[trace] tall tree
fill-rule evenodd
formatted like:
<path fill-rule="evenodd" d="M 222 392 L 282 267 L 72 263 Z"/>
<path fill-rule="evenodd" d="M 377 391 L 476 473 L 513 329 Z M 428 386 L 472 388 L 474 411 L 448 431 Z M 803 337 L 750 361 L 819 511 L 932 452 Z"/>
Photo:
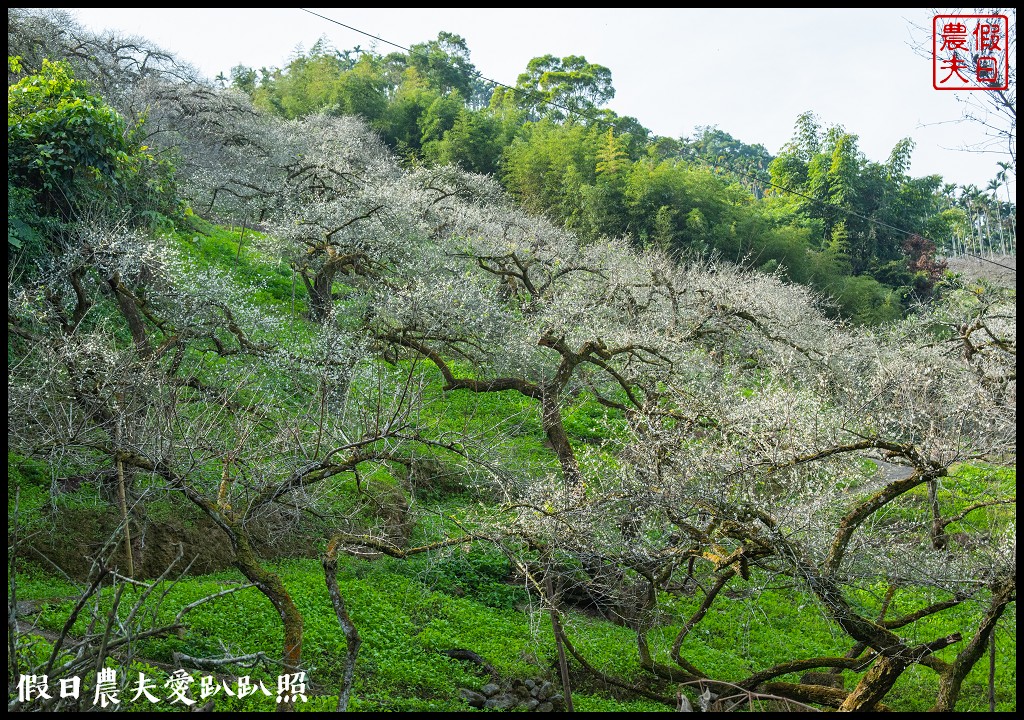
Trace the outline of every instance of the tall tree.
<path fill-rule="evenodd" d="M 611 73 L 607 67 L 587 61 L 585 57 L 572 55 L 561 59 L 551 54 L 531 59 L 524 73 L 519 75 L 513 97 L 520 108 L 529 109 L 536 118 L 549 117 L 559 121 L 570 120 L 587 123 L 587 116 L 604 105 L 615 96 Z"/>
<path fill-rule="evenodd" d="M 457 34 L 441 31 L 435 40 L 411 45 L 408 57 L 409 66 L 415 68 L 431 87 L 444 95 L 454 90 L 469 107 L 480 108 L 489 100 L 488 86 L 480 78 L 480 74 L 470 60 L 470 52 L 465 39 Z"/>

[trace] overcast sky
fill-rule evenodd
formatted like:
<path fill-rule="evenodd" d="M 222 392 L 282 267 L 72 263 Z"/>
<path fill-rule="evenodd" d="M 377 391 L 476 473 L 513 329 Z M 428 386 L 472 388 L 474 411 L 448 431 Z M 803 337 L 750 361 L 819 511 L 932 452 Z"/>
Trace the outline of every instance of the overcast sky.
<path fill-rule="evenodd" d="M 611 69 L 616 96 L 609 106 L 619 114 L 633 116 L 656 134 L 673 137 L 691 135 L 697 126 L 714 125 L 747 143 L 764 145 L 773 155 L 791 138 L 797 115 L 812 110 L 825 126 L 840 125 L 860 137 L 860 147 L 870 160 L 884 162 L 897 141 L 908 136 L 916 140 L 911 175 L 941 174 L 947 182 L 984 186 L 995 177 L 1001 155 L 970 153 L 958 149 L 985 139 L 978 124 L 957 123 L 967 91 L 937 91 L 932 88 L 931 12 L 923 9 L 595 9 L 309 8 L 315 12 L 404 47 L 435 38 L 442 29 L 465 37 L 473 62 L 484 76 L 513 86 L 531 58 L 542 55 L 579 55 Z M 194 65 L 210 78 L 239 64 L 255 67 L 283 66 L 299 44 L 306 50 L 323 35 L 339 50 L 359 45 L 385 54 L 396 48 L 295 8 L 183 9 L 165 8 L 69 8 L 87 28 L 139 34 Z"/>

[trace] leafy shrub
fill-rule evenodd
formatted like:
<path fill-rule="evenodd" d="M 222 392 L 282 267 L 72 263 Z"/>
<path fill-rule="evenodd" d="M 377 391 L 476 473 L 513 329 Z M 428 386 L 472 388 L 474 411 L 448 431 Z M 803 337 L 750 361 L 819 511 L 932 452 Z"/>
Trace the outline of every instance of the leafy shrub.
<path fill-rule="evenodd" d="M 9 249 L 24 250 L 35 242 L 48 217 L 65 223 L 84 213 L 97 210 L 123 215 L 126 208 L 133 210 L 135 220 L 149 219 L 158 214 L 176 214 L 173 164 L 153 155 L 142 141 L 142 120 L 131 125 L 100 97 L 89 94 L 86 82 L 77 80 L 68 62 L 43 60 L 40 72 L 20 78 L 8 91 L 8 172 L 9 196 L 14 188 L 15 218 L 9 221 Z M 17 59 L 9 58 L 9 69 L 17 74 L 22 70 Z"/>

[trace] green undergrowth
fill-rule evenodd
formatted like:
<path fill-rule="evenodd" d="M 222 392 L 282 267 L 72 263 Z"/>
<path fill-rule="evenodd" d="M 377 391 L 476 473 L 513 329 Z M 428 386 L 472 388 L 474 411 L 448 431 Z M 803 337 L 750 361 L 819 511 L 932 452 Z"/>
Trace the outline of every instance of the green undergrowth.
<path fill-rule="evenodd" d="M 307 312 L 305 287 L 297 277 L 294 284 L 291 269 L 258 250 L 261 232 L 246 228 L 224 227 L 210 223 L 192 214 L 186 223 L 175 229 L 168 238 L 195 272 L 201 276 L 204 271 L 215 270 L 227 272 L 241 286 L 254 289 L 250 299 L 254 304 L 291 314 L 294 296 L 296 318 Z"/>
<path fill-rule="evenodd" d="M 344 555 L 339 560 L 339 588 L 362 638 L 351 708 L 360 711 L 465 711 L 458 688 L 480 689 L 491 678 L 477 666 L 447 657 L 444 650 L 465 649 L 482 656 L 504 680 L 542 677 L 560 685 L 550 618 L 500 551 L 481 543 L 452 546 L 401 560 L 383 557 L 370 561 Z M 405 547 L 429 544 L 472 528 L 478 513 L 502 501 L 491 464 L 466 462 L 453 452 L 422 448 L 394 463 L 364 463 L 358 478 L 348 473 L 320 486 L 327 515 L 347 518 L 352 532 L 384 532 L 406 517 L 415 517 Z M 735 681 L 784 660 L 846 654 L 852 642 L 828 620 L 818 602 L 795 586 L 773 584 L 756 573 L 746 583 L 737 579 L 683 642 L 682 655 L 712 678 Z M 469 457 L 498 458 L 521 478 L 557 474 L 558 461 L 545 439 L 538 402 L 513 391 L 482 393 L 444 390 L 442 375 L 429 363 L 400 360 L 391 366 L 379 360 L 380 381 L 399 384 L 404 372 L 412 372 L 422 397 L 421 423 L 441 442 L 457 437 Z M 272 660 L 281 656 L 282 630 L 279 616 L 264 595 L 250 587 L 218 598 L 188 613 L 183 631 L 138 641 L 133 666 L 112 665 L 132 678 L 142 671 L 162 688 L 177 653 L 200 657 L 262 653 Z M 268 315 L 295 321 L 279 325 L 302 348 L 316 332 L 306 320 L 306 290 L 287 266 L 262 254 L 256 231 L 219 227 L 194 218 L 171 234 L 173 245 L 197 275 L 222 273 L 250 291 L 247 300 Z M 292 559 L 274 564 L 304 617 L 303 664 L 310 676 L 310 699 L 299 710 L 333 710 L 346 646 L 327 593 L 322 568 L 315 559 Z M 68 478 L 76 469 L 59 470 L 9 454 L 9 524 L 16 505 L 20 533 L 42 532 L 60 510 L 97 511 L 113 507 L 90 483 L 54 493 L 54 477 Z M 601 492 L 599 478 L 613 473 L 625 430 L 622 417 L 583 394 L 566 398 L 564 425 L 594 492 Z M 601 618 L 567 609 L 563 619 L 567 636 L 595 670 L 628 682 L 649 677 L 639 664 L 635 632 Z M 32 605 L 27 622 L 52 633 L 61 629 L 80 586 L 35 564 L 23 563 L 17 575 L 17 598 Z M 939 481 L 938 498 L 948 516 L 1015 488 L 1015 469 L 974 463 Z M 184 577 L 155 591 L 145 609 L 153 622 L 170 623 L 181 608 L 205 596 L 245 582 L 238 572 Z M 614 692 L 571 660 L 577 711 L 667 711 L 674 707 Z M 698 610 L 703 594 L 660 598 L 661 610 L 648 636 L 654 661 L 671 666 L 670 651 L 683 622 Z M 997 710 L 1015 710 L 1015 604 L 999 621 L 996 661 Z M 900 711 L 925 711 L 935 699 L 938 680 L 932 671 L 915 664 L 903 675 L 885 702 Z M 926 641 L 976 625 L 985 608 L 982 597 L 916 623 L 914 640 Z M 1015 520 L 1014 505 L 993 505 L 972 511 L 946 531 L 980 531 Z M 966 680 L 957 710 L 987 711 L 987 661 L 981 661 Z M 924 484 L 886 508 L 884 518 L 912 522 L 927 516 L 928 489 Z M 284 399 L 277 412 L 308 407 L 307 390 L 285 370 L 268 366 Z M 274 698 L 259 693 L 244 699 L 213 695 L 216 711 L 274 710 Z M 930 590 L 906 587 L 897 592 L 891 612 L 905 614 L 942 598 Z M 274 690 L 279 668 L 224 668 L 223 678 L 248 674 Z M 865 587 L 852 598 L 869 617 L 877 612 L 885 588 Z M 177 505 L 161 497 L 148 506 L 149 520 L 169 520 L 181 514 Z M 233 361 L 206 355 L 194 365 L 213 379 Z M 213 462 L 194 468 L 193 481 L 215 485 L 222 467 Z M 46 638 L 34 637 L 22 651 L 37 660 L 49 651 Z M 127 585 L 120 605 L 123 618 L 142 588 Z M 179 710 L 176 706 L 124 702 L 125 710 Z M 230 446 L 230 428 L 212 429 L 210 442 Z M 473 377 L 472 366 L 452 364 L 458 377 Z M 948 661 L 970 638 L 938 653 Z M 854 688 L 859 674 L 845 672 L 846 689 Z M 321 553 L 327 532 L 309 548 Z M 259 403 L 260 398 L 238 394 L 239 402 Z M 106 613 L 112 596 L 107 593 L 99 609 Z M 84 614 L 72 632 L 86 631 Z M 874 464 L 864 460 L 865 478 Z M 797 683 L 798 674 L 778 678 Z"/>
<path fill-rule="evenodd" d="M 945 527 L 945 532 L 955 538 L 961 532 L 983 533 L 993 528 L 1004 526 L 1015 519 L 1015 503 L 998 500 L 1015 497 L 1015 467 L 976 462 L 955 465 L 949 476 L 937 479 L 936 497 L 946 516 L 964 516 L 959 520 Z M 922 484 L 901 497 L 879 515 L 891 521 L 919 521 L 926 516 L 929 491 L 927 484 Z"/>
<path fill-rule="evenodd" d="M 339 588 L 363 641 L 358 659 L 352 709 L 370 711 L 459 711 L 468 709 L 458 698 L 458 688 L 479 689 L 492 678 L 473 664 L 450 659 L 443 650 L 471 649 L 494 667 L 502 679 L 545 678 L 559 684 L 550 617 L 524 587 L 509 580 L 513 575 L 505 556 L 487 547 L 466 545 L 401 560 L 383 557 L 372 562 L 343 555 L 339 560 Z M 851 641 L 828 622 L 815 601 L 793 586 L 772 587 L 755 573 L 750 581 L 732 587 L 729 602 L 718 602 L 682 645 L 683 656 L 712 677 L 737 681 L 776 662 L 807 657 L 844 655 Z M 151 664 L 152 674 L 162 686 L 176 652 L 204 658 L 264 652 L 271 659 L 281 656 L 281 622 L 268 600 L 255 589 L 247 588 L 211 601 L 187 614 L 185 632 L 138 642 L 135 658 Z M 303 664 L 309 671 L 312 698 L 305 710 L 333 708 L 346 645 L 327 594 L 322 568 L 316 560 L 290 560 L 271 566 L 280 574 L 304 618 Z M 645 672 L 639 665 L 634 631 L 599 618 L 567 610 L 563 619 L 568 638 L 596 670 L 629 682 L 639 680 Z M 19 599 L 38 602 L 32 623 L 55 632 L 63 625 L 76 588 L 31 566 L 18 578 Z M 160 622 L 169 623 L 182 606 L 245 581 L 236 571 L 182 579 L 145 607 Z M 593 711 L 671 710 L 649 700 L 622 700 L 571 660 L 577 709 Z M 1016 611 L 1012 606 L 999 625 L 996 662 L 997 710 L 1015 708 Z M 934 700 L 938 680 L 932 671 L 915 665 L 899 681 L 885 702 L 899 711 L 925 711 Z M 976 624 L 983 611 L 983 598 L 940 613 L 915 626 L 912 639 L 926 641 Z M 982 660 L 967 678 L 958 707 L 960 711 L 987 711 L 988 662 Z M 670 665 L 669 650 L 681 626 L 675 622 L 655 627 L 648 635 L 654 660 Z M 893 597 L 893 613 L 908 613 L 940 598 L 933 592 L 905 587 Z M 665 617 L 686 618 L 697 609 L 702 597 L 698 595 L 661 599 Z M 215 696 L 216 710 L 269 710 L 266 698 L 256 695 L 244 700 Z M 877 609 L 884 589 L 866 587 L 851 598 L 869 613 Z M 223 669 L 222 676 L 249 674 L 273 690 L 278 670 Z M 122 618 L 142 590 L 128 586 L 121 602 Z M 849 670 L 843 674 L 847 690 L 855 687 L 860 675 Z M 950 661 L 961 643 L 938 654 Z M 83 617 L 72 632 L 83 632 L 87 621 Z M 798 683 L 799 673 L 778 679 Z"/>
<path fill-rule="evenodd" d="M 494 566 L 493 555 L 483 553 L 459 565 L 458 561 L 418 564 L 387 559 L 373 562 L 344 557 L 339 560 L 339 588 L 363 640 L 358 659 L 352 709 L 372 711 L 461 711 L 469 709 L 458 696 L 460 686 L 478 690 L 492 678 L 474 665 L 444 656 L 442 650 L 471 649 L 486 659 L 503 678 L 556 678 L 554 648 L 550 620 L 538 607 L 510 607 L 506 599 L 486 593 L 507 568 Z M 136 647 L 137 658 L 150 665 L 146 674 L 162 687 L 176 652 L 199 657 L 220 657 L 226 652 L 238 655 L 262 652 L 273 658 L 280 656 L 282 640 L 280 620 L 268 600 L 252 587 L 213 600 L 188 614 L 184 634 L 141 640 Z M 305 709 L 330 709 L 336 701 L 335 689 L 341 678 L 345 640 L 332 609 L 319 562 L 295 560 L 276 565 L 304 619 L 303 662 L 309 673 L 311 692 L 316 696 Z M 159 622 L 170 623 L 180 607 L 244 580 L 234 571 L 182 579 L 168 591 L 159 605 L 149 602 L 145 611 L 154 613 Z M 586 620 L 573 626 L 599 654 L 610 657 L 619 653 L 629 632 Z M 627 711 L 669 710 L 651 701 L 618 700 L 600 694 L 581 692 L 576 702 L 580 709 Z M 43 629 L 58 631 L 72 601 L 41 602 L 33 622 Z M 222 695 L 214 696 L 216 710 L 265 710 L 273 706 L 257 694 L 243 702 Z M 52 597 L 41 574 L 27 573 L 21 581 L 18 594 L 28 600 Z M 273 690 L 277 671 L 238 669 L 227 674 L 249 674 Z M 443 574 L 463 585 L 464 598 L 436 589 Z M 121 613 L 124 618 L 142 589 L 129 586 L 122 596 Z M 85 632 L 87 620 L 81 618 L 72 633 Z M 110 665 L 133 677 L 134 669 L 119 668 L 115 657 Z M 490 606 L 471 594 L 483 589 L 482 598 L 500 607 Z M 153 707 L 144 700 L 133 709 L 145 710 Z M 109 593 L 104 600 L 104 613 L 109 605 Z M 192 671 L 197 680 L 204 671 Z"/>

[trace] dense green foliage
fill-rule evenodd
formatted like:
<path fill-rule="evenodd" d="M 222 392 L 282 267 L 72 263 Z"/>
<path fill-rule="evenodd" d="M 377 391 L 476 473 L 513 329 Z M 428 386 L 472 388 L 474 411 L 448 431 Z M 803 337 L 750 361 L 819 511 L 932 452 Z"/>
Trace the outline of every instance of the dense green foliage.
<path fill-rule="evenodd" d="M 86 82 L 75 79 L 71 66 L 65 61 L 44 60 L 38 73 L 27 74 L 8 88 L 8 120 L 9 254 L 14 255 L 23 250 L 38 256 L 43 236 L 59 236 L 61 226 L 90 214 L 99 214 L 115 208 L 129 224 L 176 212 L 172 167 L 168 161 L 157 157 L 142 141 L 141 120 L 131 125 L 100 97 L 89 93 Z M 20 74 L 21 64 L 17 58 L 8 59 L 12 70 Z"/>
<path fill-rule="evenodd" d="M 945 267 L 934 259 L 938 249 L 957 251 L 957 238 L 993 227 L 973 214 L 951 209 L 950 188 L 937 176 L 913 179 L 907 174 L 913 141 L 901 140 L 884 163 L 869 161 L 857 148 L 857 136 L 837 126 L 824 131 L 812 112 L 798 117 L 793 141 L 774 159 L 761 145 L 748 145 L 715 127 L 700 127 L 692 138 L 655 137 L 636 120 L 601 108 L 614 94 L 610 70 L 578 56 L 533 58 L 514 88 L 494 88 L 488 105 L 480 100 L 487 94 L 461 37 L 442 32 L 438 39 L 412 47 L 409 54 L 334 50 L 323 40 L 284 67 L 257 72 L 239 65 L 233 72 L 234 86 L 250 94 L 257 106 L 290 118 L 318 111 L 361 116 L 380 132 L 387 143 L 412 161 L 457 165 L 474 172 L 494 174 L 526 208 L 549 215 L 585 238 L 629 235 L 638 246 L 657 245 L 685 257 L 714 255 L 783 274 L 832 295 L 842 313 L 862 323 L 880 323 L 901 316 L 913 302 L 930 294 Z M 1005 251 L 1004 222 L 1014 211 L 1005 207 L 999 215 L 999 236 Z M 982 198 L 975 192 L 968 202 L 978 206 Z"/>

